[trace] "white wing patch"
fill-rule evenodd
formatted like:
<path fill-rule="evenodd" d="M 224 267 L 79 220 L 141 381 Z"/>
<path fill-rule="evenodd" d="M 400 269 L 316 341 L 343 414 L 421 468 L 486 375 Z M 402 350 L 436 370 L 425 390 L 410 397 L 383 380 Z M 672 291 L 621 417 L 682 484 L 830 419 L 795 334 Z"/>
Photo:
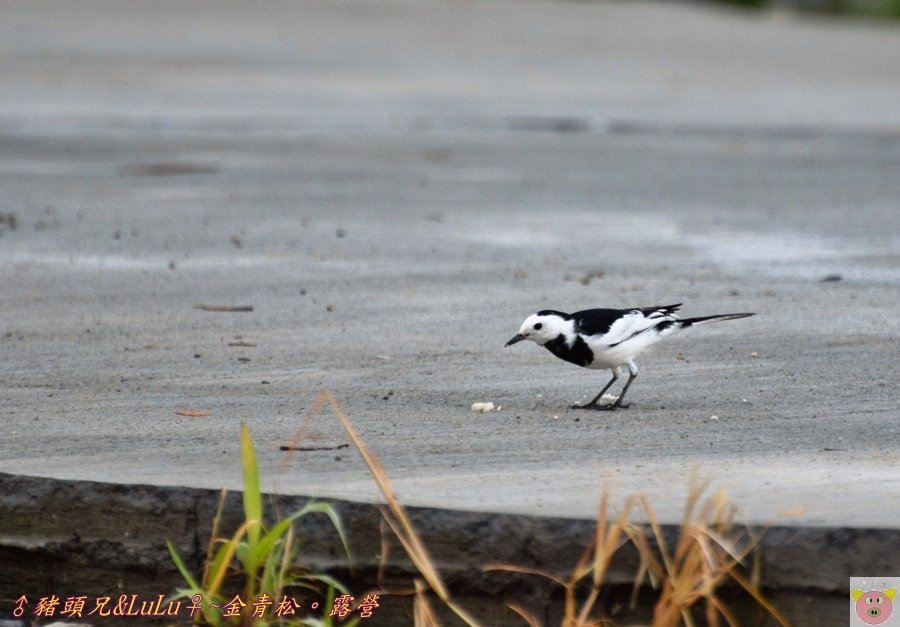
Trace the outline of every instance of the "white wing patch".
<path fill-rule="evenodd" d="M 608 332 L 601 336 L 583 337 L 594 355 L 594 360 L 589 368 L 612 368 L 633 363 L 632 360 L 646 348 L 671 332 L 680 329 L 677 325 L 669 326 L 661 332 L 654 327 L 667 320 L 678 320 L 675 316 L 659 312 L 654 312 L 646 317 L 639 310 L 628 313 L 612 324 Z"/>
<path fill-rule="evenodd" d="M 592 338 L 593 343 L 608 346 L 613 346 L 623 342 L 659 324 L 661 318 L 665 317 L 656 312 L 649 317 L 645 317 L 640 311 L 635 311 L 627 314 L 615 321 L 607 332 L 600 337 Z"/>

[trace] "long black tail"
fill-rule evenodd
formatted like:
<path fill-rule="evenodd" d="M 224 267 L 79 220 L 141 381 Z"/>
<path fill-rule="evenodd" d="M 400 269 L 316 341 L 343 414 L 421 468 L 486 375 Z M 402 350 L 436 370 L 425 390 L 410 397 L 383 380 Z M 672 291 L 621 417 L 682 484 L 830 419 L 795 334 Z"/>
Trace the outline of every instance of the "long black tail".
<path fill-rule="evenodd" d="M 695 325 L 711 322 L 730 320 L 744 318 L 755 315 L 754 313 L 734 313 L 732 314 L 725 314 L 691 318 L 682 319 L 678 321 L 683 329 Z"/>

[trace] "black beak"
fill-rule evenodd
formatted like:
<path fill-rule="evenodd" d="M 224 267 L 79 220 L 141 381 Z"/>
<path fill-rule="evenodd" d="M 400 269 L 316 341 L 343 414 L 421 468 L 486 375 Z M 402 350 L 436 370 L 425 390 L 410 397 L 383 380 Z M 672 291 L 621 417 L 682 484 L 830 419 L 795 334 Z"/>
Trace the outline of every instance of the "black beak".
<path fill-rule="evenodd" d="M 517 334 L 511 338 L 505 345 L 505 347 L 507 347 L 517 343 L 525 339 L 525 336 L 521 334 Z"/>

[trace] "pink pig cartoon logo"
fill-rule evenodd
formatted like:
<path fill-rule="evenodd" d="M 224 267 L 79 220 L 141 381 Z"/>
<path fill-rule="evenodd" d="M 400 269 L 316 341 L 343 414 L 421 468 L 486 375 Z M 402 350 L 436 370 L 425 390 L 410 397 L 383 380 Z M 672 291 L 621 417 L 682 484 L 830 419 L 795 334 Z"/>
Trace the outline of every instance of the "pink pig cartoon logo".
<path fill-rule="evenodd" d="M 897 588 L 889 588 L 881 591 L 875 590 L 864 591 L 857 588 L 851 590 L 851 595 L 856 604 L 856 612 L 859 618 L 868 625 L 878 625 L 884 623 L 890 618 L 893 609 L 892 604 L 893 599 L 897 592 Z"/>

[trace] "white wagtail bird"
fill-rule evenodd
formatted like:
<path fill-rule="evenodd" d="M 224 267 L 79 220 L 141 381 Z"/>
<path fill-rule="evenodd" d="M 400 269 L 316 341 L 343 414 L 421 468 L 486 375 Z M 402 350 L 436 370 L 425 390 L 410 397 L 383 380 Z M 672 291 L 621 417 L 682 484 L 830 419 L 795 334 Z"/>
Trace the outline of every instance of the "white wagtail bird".
<path fill-rule="evenodd" d="M 755 315 L 751 313 L 736 313 L 679 319 L 676 313 L 681 307 L 681 303 L 667 306 L 627 309 L 590 309 L 569 314 L 553 310 L 540 311 L 526 318 L 517 334 L 506 343 L 507 347 L 527 339 L 546 348 L 557 357 L 582 367 L 593 369 L 610 369 L 612 378 L 592 401 L 584 405 L 572 405 L 576 409 L 610 410 L 629 407 L 621 402 L 639 371 L 633 359 L 651 345 L 663 338 L 689 327 L 710 322 L 738 319 Z M 613 403 L 599 404 L 600 399 L 619 377 L 619 369 L 624 366 L 629 370 L 629 377 L 617 399 Z"/>

